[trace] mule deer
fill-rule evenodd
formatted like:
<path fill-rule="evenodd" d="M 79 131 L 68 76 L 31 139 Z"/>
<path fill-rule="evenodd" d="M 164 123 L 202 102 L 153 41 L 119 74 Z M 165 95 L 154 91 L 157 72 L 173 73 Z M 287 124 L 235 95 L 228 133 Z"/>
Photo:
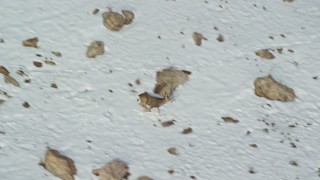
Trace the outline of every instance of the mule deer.
<path fill-rule="evenodd" d="M 163 98 L 157 97 L 151 95 L 146 92 L 145 92 L 139 95 L 140 102 L 139 105 L 143 107 L 145 111 L 146 111 L 150 112 L 152 108 L 156 107 L 158 110 L 159 115 L 160 113 L 159 107 L 166 103 L 170 101 L 170 97 L 166 94 Z M 148 106 L 150 107 L 147 107 Z"/>

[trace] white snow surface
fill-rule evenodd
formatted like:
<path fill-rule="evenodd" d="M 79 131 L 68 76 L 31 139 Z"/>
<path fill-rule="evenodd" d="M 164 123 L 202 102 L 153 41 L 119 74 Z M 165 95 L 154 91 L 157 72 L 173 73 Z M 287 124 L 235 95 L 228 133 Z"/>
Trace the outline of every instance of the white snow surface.
<path fill-rule="evenodd" d="M 48 147 L 58 150 L 75 161 L 78 171 L 75 180 L 99 179 L 90 172 L 94 168 L 100 167 L 114 159 L 120 159 L 128 164 L 130 173 L 129 180 L 135 180 L 138 176 L 146 175 L 156 180 L 187 180 L 194 176 L 198 180 L 291 180 L 296 179 L 311 180 L 320 178 L 320 125 L 320 80 L 314 77 L 320 75 L 320 0 L 296 0 L 290 3 L 279 0 L 230 0 L 226 1 L 214 0 L 201 1 L 189 0 L 111 0 L 107 1 L 89 0 L 2 0 L 0 8 L 0 36 L 5 42 L 0 44 L 0 64 L 8 69 L 13 77 L 21 84 L 20 88 L 5 83 L 0 76 L 0 90 L 8 92 L 10 99 L 1 94 L 0 99 L 7 100 L 0 107 L 0 180 L 52 180 L 59 179 L 38 165 Z M 155 108 L 152 112 L 144 112 L 137 102 L 138 94 L 146 91 L 151 93 L 155 83 L 156 71 L 170 66 L 191 71 L 190 80 L 175 91 L 173 102 L 160 107 L 160 115 Z M 287 103 L 270 100 L 255 96 L 253 80 L 270 73 L 276 80 L 294 89 L 297 96 L 296 101 Z M 132 24 L 126 26 L 118 32 L 112 32 L 103 26 L 101 13 L 109 8 L 116 12 L 125 9 L 133 11 L 136 17 Z M 104 41 L 106 53 L 91 60 L 85 56 L 87 46 L 94 40 Z M 272 60 L 261 59 L 253 52 L 266 48 L 273 49 L 276 58 Z M 39 37 L 39 48 L 22 47 L 22 41 L 33 37 Z M 208 39 L 200 46 L 195 45 L 192 38 L 192 32 L 198 32 Z M 44 64 L 42 68 L 35 67 L 32 61 L 52 58 L 56 66 Z M 227 116 L 239 119 L 239 123 L 226 123 L 220 118 Z M 163 128 L 160 122 L 172 119 L 177 121 L 175 125 Z M 166 152 L 169 147 L 176 147 L 179 155 L 175 156 Z M 182 134 L 181 130 L 188 127 L 193 129 L 192 134 Z M 225 42 L 219 42 L 215 39 L 220 33 L 225 37 Z M 21 69 L 28 75 L 22 77 L 14 72 Z M 60 51 L 63 57 L 55 57 L 50 51 Z M 21 105 L 26 101 L 31 105 L 29 109 Z M 50 88 L 51 83 L 57 83 L 58 89 Z M 280 47 L 284 48 L 282 55 L 275 50 Z M 141 86 L 134 83 L 135 79 L 141 79 Z M 95 8 L 101 9 L 95 16 L 92 12 Z M 24 83 L 24 79 L 31 79 L 31 83 Z M 167 172 L 171 169 L 175 170 L 172 175 Z M 269 128 L 269 133 L 264 132 L 263 128 Z M 297 166 L 291 165 L 291 161 L 297 162 Z M 256 173 L 248 173 L 251 168 Z M 249 145 L 256 144 L 257 149 Z"/>

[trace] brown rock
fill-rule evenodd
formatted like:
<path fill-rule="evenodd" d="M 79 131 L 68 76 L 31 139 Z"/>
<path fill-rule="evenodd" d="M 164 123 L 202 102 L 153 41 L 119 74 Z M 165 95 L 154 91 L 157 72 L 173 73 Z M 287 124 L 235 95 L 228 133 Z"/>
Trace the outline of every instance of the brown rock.
<path fill-rule="evenodd" d="M 52 51 L 51 53 L 57 57 L 61 57 L 62 55 L 62 53 L 57 51 Z"/>
<path fill-rule="evenodd" d="M 218 42 L 224 42 L 224 38 L 222 34 L 219 34 L 217 38 L 216 38 Z"/>
<path fill-rule="evenodd" d="M 128 10 L 122 10 L 122 14 L 124 15 L 125 19 L 124 24 L 126 25 L 131 24 L 133 20 L 135 17 L 134 13 Z"/>
<path fill-rule="evenodd" d="M 92 13 L 96 15 L 97 14 L 98 14 L 100 10 L 97 8 L 95 8 Z"/>
<path fill-rule="evenodd" d="M 128 170 L 128 166 L 125 163 L 118 160 L 113 160 L 101 168 L 91 170 L 94 175 L 99 176 L 99 179 L 102 180 L 122 180 L 128 176 L 129 174 Z"/>
<path fill-rule="evenodd" d="M 127 21 L 125 17 L 121 14 L 116 12 L 109 11 L 102 14 L 103 18 L 103 23 L 106 28 L 112 31 L 119 31 L 124 25 Z"/>
<path fill-rule="evenodd" d="M 223 117 L 221 118 L 225 121 L 223 122 L 230 123 L 237 123 L 240 121 L 231 117 Z"/>
<path fill-rule="evenodd" d="M 273 79 L 273 78 L 270 74 L 269 76 L 257 78 L 254 82 L 255 89 L 255 93 L 257 96 L 266 98 L 272 100 L 276 100 L 284 102 L 287 102 L 294 101 L 294 100 L 296 96 L 293 89 L 282 84 Z"/>
<path fill-rule="evenodd" d="M 74 180 L 74 175 L 76 175 L 77 171 L 76 166 L 75 168 L 74 162 L 73 160 L 61 154 L 56 150 L 48 148 L 47 152 L 46 152 L 44 161 L 40 162 L 41 167 L 42 166 L 48 171 L 55 176 L 63 180 Z"/>
<path fill-rule="evenodd" d="M 49 60 L 45 60 L 44 63 L 50 65 L 55 65 L 57 64 L 53 61 Z"/>
<path fill-rule="evenodd" d="M 20 84 L 12 77 L 8 75 L 4 75 L 4 79 L 5 83 L 15 85 L 13 86 L 20 87 Z"/>
<path fill-rule="evenodd" d="M 267 49 L 261 49 L 263 50 L 259 50 L 255 52 L 256 55 L 264 59 L 269 59 L 267 60 L 273 59 L 276 57 Z"/>
<path fill-rule="evenodd" d="M 38 41 L 39 41 L 37 37 L 33 37 L 35 38 L 32 38 L 24 40 L 22 44 L 23 44 L 23 46 L 27 47 L 31 47 L 35 48 L 39 47 L 37 45 Z"/>
<path fill-rule="evenodd" d="M 184 129 L 183 130 L 181 133 L 184 134 L 189 134 L 193 132 L 193 129 L 190 127 Z"/>
<path fill-rule="evenodd" d="M 184 70 L 177 70 L 171 67 L 167 68 L 162 70 L 163 71 L 158 71 L 156 75 L 156 81 L 157 83 L 153 91 L 154 93 L 163 96 L 169 95 L 171 96 L 173 92 L 178 86 L 183 84 L 187 82 L 191 73 L 190 71 Z"/>
<path fill-rule="evenodd" d="M 168 152 L 173 155 L 178 155 L 177 150 L 175 147 L 170 147 L 172 148 L 167 149 Z"/>
<path fill-rule="evenodd" d="M 53 84 L 52 82 L 51 87 L 57 89 L 58 87 L 54 82 Z"/>
<path fill-rule="evenodd" d="M 42 62 L 37 61 L 33 61 L 34 66 L 39 67 L 39 68 L 43 66 Z"/>
<path fill-rule="evenodd" d="M 93 41 L 88 48 L 86 52 L 86 56 L 89 58 L 94 58 L 99 55 L 103 55 L 104 53 L 104 43 L 101 41 Z"/>
<path fill-rule="evenodd" d="M 197 46 L 201 46 L 202 44 L 202 40 L 207 40 L 207 38 L 205 38 L 202 34 L 195 32 L 193 34 L 193 39 L 195 43 Z"/>
<path fill-rule="evenodd" d="M 28 102 L 24 102 L 22 105 L 23 107 L 27 108 L 31 107 L 30 106 Z"/>
<path fill-rule="evenodd" d="M 175 122 L 174 124 L 175 120 L 167 120 L 169 121 L 165 121 L 160 124 L 164 127 L 166 127 L 171 126 L 175 124 Z"/>
<path fill-rule="evenodd" d="M 153 179 L 147 176 L 142 176 L 137 179 L 138 180 L 153 180 Z"/>
<path fill-rule="evenodd" d="M 10 74 L 8 70 L 3 66 L 0 66 L 0 73 L 7 76 Z"/>

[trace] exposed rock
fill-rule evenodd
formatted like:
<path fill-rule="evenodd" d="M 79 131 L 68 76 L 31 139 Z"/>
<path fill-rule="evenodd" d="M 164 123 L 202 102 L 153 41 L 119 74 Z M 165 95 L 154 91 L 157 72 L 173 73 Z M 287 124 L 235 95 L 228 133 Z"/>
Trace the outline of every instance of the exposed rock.
<path fill-rule="evenodd" d="M 153 179 L 147 176 L 142 176 L 137 179 L 138 180 L 153 180 Z"/>
<path fill-rule="evenodd" d="M 156 84 L 154 89 L 154 93 L 159 95 L 164 96 L 168 95 L 171 96 L 173 92 L 178 86 L 183 84 L 188 81 L 189 77 L 191 74 L 191 72 L 190 71 L 182 70 L 177 70 L 173 68 L 167 68 L 160 71 L 158 71 L 156 77 L 157 84 Z"/>
<path fill-rule="evenodd" d="M 37 44 L 39 40 L 37 39 L 39 38 L 35 37 L 33 38 L 27 39 L 22 42 L 23 46 L 27 47 L 31 47 L 36 48 L 39 46 Z"/>
<path fill-rule="evenodd" d="M 133 12 L 128 10 L 122 10 L 122 14 L 124 15 L 125 19 L 125 20 L 124 24 L 127 25 L 132 23 L 134 18 L 135 18 L 135 16 Z"/>
<path fill-rule="evenodd" d="M 257 96 L 266 98 L 272 100 L 276 100 L 284 102 L 294 101 L 294 100 L 296 96 L 294 90 L 287 86 L 280 83 L 273 79 L 273 78 L 270 74 L 269 76 L 257 78 L 254 82 L 255 89 L 255 93 Z"/>
<path fill-rule="evenodd" d="M 115 12 L 110 11 L 102 14 L 103 18 L 103 23 L 106 28 L 112 31 L 118 31 L 123 27 L 127 20 L 126 19 L 122 14 Z"/>
<path fill-rule="evenodd" d="M 15 85 L 13 86 L 20 87 L 20 85 L 14 78 L 10 76 L 4 75 L 4 79 L 5 83 Z"/>
<path fill-rule="evenodd" d="M 231 117 L 223 117 L 221 118 L 225 121 L 223 122 L 230 123 L 237 123 L 240 121 Z"/>
<path fill-rule="evenodd" d="M 94 58 L 99 55 L 103 55 L 104 53 L 104 43 L 101 41 L 93 41 L 88 48 L 86 52 L 86 56 L 89 58 Z"/>
<path fill-rule="evenodd" d="M 273 59 L 276 57 L 267 49 L 261 49 L 263 50 L 259 50 L 255 52 L 256 55 L 264 59 L 269 59 L 267 60 Z"/>
<path fill-rule="evenodd" d="M 8 70 L 3 66 L 0 66 L 0 73 L 7 76 L 10 74 Z"/>
<path fill-rule="evenodd" d="M 207 38 L 205 38 L 202 34 L 195 32 L 193 34 L 193 39 L 195 43 L 197 46 L 201 46 L 202 44 L 202 40 L 207 40 Z"/>
<path fill-rule="evenodd" d="M 99 176 L 99 179 L 102 180 L 122 180 L 128 176 L 129 174 L 128 170 L 128 166 L 123 162 L 118 160 L 113 160 L 101 168 L 95 169 L 92 170 L 92 173 L 97 176 Z"/>
<path fill-rule="evenodd" d="M 71 159 L 61 154 L 56 150 L 48 148 L 47 152 L 46 152 L 44 161 L 40 162 L 41 167 L 42 166 L 48 171 L 55 176 L 58 177 L 63 180 L 74 180 L 74 176 L 77 172 L 77 170 L 74 164 L 74 161 Z"/>

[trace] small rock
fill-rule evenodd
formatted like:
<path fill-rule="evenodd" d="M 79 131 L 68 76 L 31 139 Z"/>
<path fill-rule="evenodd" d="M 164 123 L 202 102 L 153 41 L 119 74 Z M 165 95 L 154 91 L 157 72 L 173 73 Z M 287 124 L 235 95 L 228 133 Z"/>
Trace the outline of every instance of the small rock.
<path fill-rule="evenodd" d="M 92 13 L 95 15 L 99 13 L 100 10 L 97 8 L 95 8 Z"/>
<path fill-rule="evenodd" d="M 290 161 L 289 164 L 294 166 L 298 166 L 298 163 L 295 161 Z"/>
<path fill-rule="evenodd" d="M 282 54 L 283 48 L 277 48 L 278 53 L 281 54 Z"/>
<path fill-rule="evenodd" d="M 263 50 L 259 50 L 255 52 L 256 55 L 264 59 L 268 59 L 268 60 L 276 58 L 275 57 L 271 52 L 270 53 L 268 49 L 261 49 Z"/>
<path fill-rule="evenodd" d="M 194 31 L 192 38 L 193 36 L 193 39 L 195 43 L 197 46 L 201 46 L 202 44 L 202 40 L 207 40 L 207 38 L 205 38 L 202 34 L 195 32 Z"/>
<path fill-rule="evenodd" d="M 21 76 L 29 76 L 22 70 L 20 69 L 16 71 L 16 75 L 17 74 Z"/>
<path fill-rule="evenodd" d="M 129 174 L 128 170 L 128 166 L 123 162 L 118 160 L 113 160 L 101 168 L 91 170 L 93 174 L 100 177 L 100 180 L 122 180 L 128 176 Z"/>
<path fill-rule="evenodd" d="M 57 89 L 58 87 L 54 82 L 53 84 L 52 82 L 51 87 Z"/>
<path fill-rule="evenodd" d="M 10 73 L 9 72 L 4 66 L 0 66 L 0 73 L 4 75 L 9 76 Z"/>
<path fill-rule="evenodd" d="M 289 143 L 292 148 L 297 148 L 297 146 L 292 142 Z"/>
<path fill-rule="evenodd" d="M 52 61 L 48 60 L 45 60 L 44 63 L 50 65 L 56 65 L 56 63 Z"/>
<path fill-rule="evenodd" d="M 255 174 L 257 172 L 253 169 L 255 168 L 250 167 L 252 168 L 249 168 L 248 172 L 251 174 Z"/>
<path fill-rule="evenodd" d="M 128 10 L 122 10 L 122 14 L 124 15 L 125 19 L 124 24 L 126 25 L 131 24 L 133 20 L 135 17 L 135 16 L 133 12 Z"/>
<path fill-rule="evenodd" d="M 153 180 L 153 179 L 147 176 L 142 176 L 137 179 L 138 180 Z"/>
<path fill-rule="evenodd" d="M 38 41 L 39 41 L 37 37 L 33 37 L 35 38 L 32 38 L 24 40 L 22 44 L 23 44 L 23 46 L 27 47 L 31 47 L 35 48 L 39 47 L 37 45 Z"/>
<path fill-rule="evenodd" d="M 168 172 L 170 174 L 174 174 L 175 171 L 173 169 L 169 169 Z"/>
<path fill-rule="evenodd" d="M 136 85 L 141 85 L 141 83 L 140 79 L 136 79 L 135 82 Z"/>
<path fill-rule="evenodd" d="M 168 152 L 173 155 L 177 155 L 176 156 L 180 154 L 177 153 L 177 149 L 174 147 L 170 147 L 172 148 L 167 149 Z"/>
<path fill-rule="evenodd" d="M 33 61 L 34 66 L 39 67 L 39 68 L 43 67 L 43 66 L 42 62 L 37 61 Z"/>
<path fill-rule="evenodd" d="M 193 129 L 190 127 L 184 129 L 183 130 L 181 133 L 184 134 L 189 134 L 193 132 Z"/>
<path fill-rule="evenodd" d="M 240 121 L 231 117 L 223 117 L 221 118 L 225 121 L 223 122 L 230 123 L 237 123 Z"/>
<path fill-rule="evenodd" d="M 255 148 L 259 147 L 255 144 L 250 144 L 251 147 Z"/>
<path fill-rule="evenodd" d="M 175 120 L 168 120 L 170 121 L 165 121 L 161 123 L 162 127 L 166 127 L 171 126 L 175 124 L 175 122 L 174 124 Z"/>
<path fill-rule="evenodd" d="M 224 42 L 224 38 L 223 35 L 219 34 L 217 38 L 216 37 L 217 41 L 222 42 Z"/>
<path fill-rule="evenodd" d="M 13 77 L 6 75 L 4 75 L 4 79 L 5 83 L 15 85 L 13 86 L 20 87 L 20 85 Z"/>
<path fill-rule="evenodd" d="M 194 176 L 192 175 L 191 175 L 190 178 L 194 180 L 198 179 Z"/>
<path fill-rule="evenodd" d="M 269 129 L 267 128 L 263 128 L 262 131 L 266 133 L 269 133 Z"/>
<path fill-rule="evenodd" d="M 62 57 L 62 53 L 57 51 L 52 51 L 51 53 L 57 57 Z"/>
<path fill-rule="evenodd" d="M 30 106 L 28 102 L 24 102 L 22 105 L 23 107 L 27 108 L 31 107 Z"/>
<path fill-rule="evenodd" d="M 99 55 L 103 55 L 105 51 L 104 50 L 104 43 L 101 41 L 93 41 L 90 45 L 87 50 L 86 55 L 89 58 L 94 58 Z"/>
<path fill-rule="evenodd" d="M 294 53 L 294 50 L 290 49 L 288 49 L 288 52 L 293 53 Z"/>

